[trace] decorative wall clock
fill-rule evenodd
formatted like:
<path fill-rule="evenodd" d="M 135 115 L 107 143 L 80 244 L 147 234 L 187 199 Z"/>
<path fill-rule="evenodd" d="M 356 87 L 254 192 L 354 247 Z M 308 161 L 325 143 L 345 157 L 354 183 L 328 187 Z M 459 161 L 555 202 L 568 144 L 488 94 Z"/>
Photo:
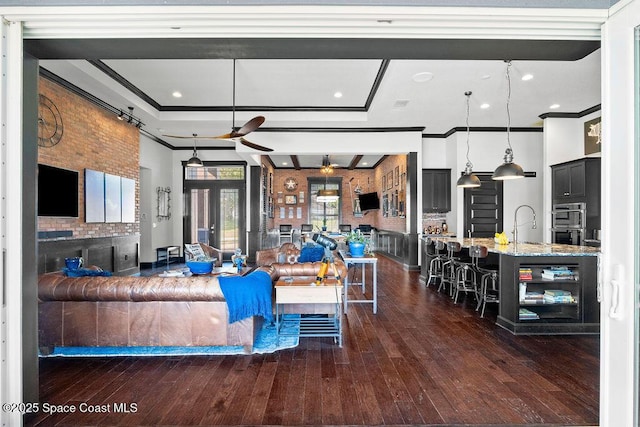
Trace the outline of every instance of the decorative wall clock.
<path fill-rule="evenodd" d="M 291 177 L 287 178 L 286 177 L 284 184 L 286 190 L 289 191 L 295 191 L 297 188 L 298 184 L 295 178 Z"/>
<path fill-rule="evenodd" d="M 63 135 L 63 124 L 62 117 L 58 109 L 51 99 L 41 94 L 39 96 L 38 121 L 38 145 L 42 147 L 52 147 L 59 143 Z"/>

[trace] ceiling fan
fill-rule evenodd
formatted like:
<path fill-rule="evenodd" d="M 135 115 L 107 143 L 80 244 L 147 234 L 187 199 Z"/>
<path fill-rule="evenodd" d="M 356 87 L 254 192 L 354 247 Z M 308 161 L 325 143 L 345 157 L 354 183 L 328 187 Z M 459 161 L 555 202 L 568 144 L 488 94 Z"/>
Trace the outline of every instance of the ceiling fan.
<path fill-rule="evenodd" d="M 165 135 L 162 136 L 183 139 L 193 138 L 202 139 L 217 139 L 238 140 L 241 144 L 259 151 L 269 152 L 273 151 L 273 149 L 256 144 L 245 139 L 244 136 L 254 131 L 260 127 L 265 120 L 265 116 L 256 116 L 247 122 L 237 130 L 235 128 L 236 91 L 236 85 L 235 81 L 236 77 L 236 58 L 233 61 L 233 77 L 232 122 L 232 127 L 229 133 L 217 136 L 199 136 Z"/>

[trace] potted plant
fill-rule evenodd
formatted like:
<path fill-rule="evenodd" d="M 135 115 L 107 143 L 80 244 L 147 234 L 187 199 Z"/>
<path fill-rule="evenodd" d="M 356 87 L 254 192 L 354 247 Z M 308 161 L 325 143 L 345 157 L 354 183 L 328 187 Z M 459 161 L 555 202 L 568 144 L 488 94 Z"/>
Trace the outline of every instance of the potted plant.
<path fill-rule="evenodd" d="M 354 230 L 347 235 L 346 240 L 349 246 L 349 251 L 352 257 L 363 257 L 364 255 L 365 246 L 369 243 L 369 238 L 360 232 L 360 230 Z"/>
<path fill-rule="evenodd" d="M 323 223 L 322 230 L 323 231 L 327 231 L 327 219 L 325 218 L 323 218 L 322 223 Z"/>

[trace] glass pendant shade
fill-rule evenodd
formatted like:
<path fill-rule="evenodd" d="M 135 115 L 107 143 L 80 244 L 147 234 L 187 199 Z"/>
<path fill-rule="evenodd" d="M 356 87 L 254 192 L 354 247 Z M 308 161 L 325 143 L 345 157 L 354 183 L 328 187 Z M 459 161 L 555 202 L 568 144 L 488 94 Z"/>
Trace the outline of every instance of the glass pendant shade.
<path fill-rule="evenodd" d="M 339 195 L 338 190 L 334 189 L 322 189 L 317 191 L 317 201 L 320 202 L 325 202 L 323 203 L 331 202 L 339 200 Z"/>

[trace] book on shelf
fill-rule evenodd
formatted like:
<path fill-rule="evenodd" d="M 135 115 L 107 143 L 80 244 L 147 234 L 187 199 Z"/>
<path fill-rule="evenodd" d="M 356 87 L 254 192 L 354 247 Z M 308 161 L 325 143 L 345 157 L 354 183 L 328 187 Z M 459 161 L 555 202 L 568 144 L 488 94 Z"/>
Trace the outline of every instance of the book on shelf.
<path fill-rule="evenodd" d="M 543 269 L 541 275 L 542 278 L 551 280 L 562 279 L 566 280 L 567 279 L 574 279 L 575 277 L 574 271 L 565 266 L 563 267 L 552 267 Z"/>
<path fill-rule="evenodd" d="M 528 304 L 543 304 L 545 303 L 544 296 L 542 293 L 538 292 L 526 292 L 524 298 L 521 302 L 521 303 Z"/>
<path fill-rule="evenodd" d="M 526 320 L 539 319 L 539 318 L 538 314 L 525 308 L 520 308 L 519 311 L 519 319 L 524 320 Z"/>
<path fill-rule="evenodd" d="M 533 279 L 532 274 L 532 270 L 531 268 L 521 267 L 519 270 L 519 280 L 522 281 L 530 281 Z"/>
<path fill-rule="evenodd" d="M 575 299 L 570 291 L 562 290 L 545 290 L 544 297 L 544 301 L 548 303 L 575 303 Z"/>
<path fill-rule="evenodd" d="M 545 295 L 554 296 L 572 296 L 571 291 L 566 290 L 552 289 L 546 289 L 544 292 Z"/>

